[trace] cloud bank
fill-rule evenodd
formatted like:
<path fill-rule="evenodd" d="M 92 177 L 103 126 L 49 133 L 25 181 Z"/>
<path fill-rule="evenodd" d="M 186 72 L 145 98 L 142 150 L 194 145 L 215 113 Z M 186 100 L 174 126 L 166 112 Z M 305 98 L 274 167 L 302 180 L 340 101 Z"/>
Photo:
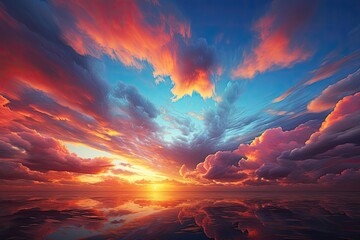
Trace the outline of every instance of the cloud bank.
<path fill-rule="evenodd" d="M 220 151 L 206 157 L 204 161 L 198 164 L 194 170 L 190 170 L 184 164 L 179 172 L 184 178 L 191 179 L 203 184 L 224 183 L 230 183 L 235 182 L 241 185 L 255 185 L 276 184 L 280 185 L 299 184 L 314 184 L 319 183 L 330 185 L 335 185 L 343 183 L 348 187 L 357 187 L 354 179 L 358 179 L 360 166 L 359 157 L 360 143 L 358 138 L 360 131 L 358 122 L 360 118 L 360 92 L 350 96 L 345 97 L 337 103 L 334 109 L 326 118 L 319 129 L 310 122 L 289 131 L 284 131 L 280 128 L 276 128 L 267 130 L 249 144 L 241 144 L 236 150 L 224 152 Z"/>

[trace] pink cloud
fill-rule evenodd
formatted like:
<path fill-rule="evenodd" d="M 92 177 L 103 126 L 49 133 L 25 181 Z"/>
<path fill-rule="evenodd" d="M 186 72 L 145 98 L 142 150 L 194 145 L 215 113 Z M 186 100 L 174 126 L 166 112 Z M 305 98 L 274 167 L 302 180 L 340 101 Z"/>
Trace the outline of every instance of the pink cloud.
<path fill-rule="evenodd" d="M 259 185 L 270 184 L 283 185 L 306 184 L 316 184 L 334 186 L 341 181 L 350 187 L 356 187 L 354 180 L 358 178 L 358 171 L 360 167 L 359 140 L 358 136 L 360 131 L 359 123 L 360 115 L 360 92 L 350 96 L 345 97 L 337 103 L 334 109 L 326 118 L 319 129 L 312 127 L 311 122 L 299 126 L 293 130 L 284 131 L 280 128 L 271 129 L 267 130 L 249 144 L 242 144 L 235 150 L 231 152 L 218 152 L 205 158 L 204 162 L 199 163 L 193 171 L 183 166 L 180 170 L 181 176 L 206 185 L 220 182 L 225 183 L 237 182 L 238 185 Z"/>
<path fill-rule="evenodd" d="M 265 175 L 265 169 L 270 167 L 272 168 L 277 166 L 277 157 L 284 151 L 289 150 L 304 145 L 305 141 L 309 138 L 310 134 L 314 132 L 314 128 L 308 125 L 301 125 L 290 131 L 284 131 L 280 128 L 276 128 L 267 130 L 260 136 L 256 138 L 249 144 L 241 144 L 237 150 L 224 152 L 220 151 L 212 155 L 207 156 L 204 162 L 199 163 L 193 171 L 187 169 L 184 164 L 180 170 L 180 175 L 186 178 L 194 179 L 205 183 L 213 180 L 217 181 L 230 182 L 248 180 L 259 177 L 257 175 Z M 281 169 L 276 169 L 277 173 Z"/>

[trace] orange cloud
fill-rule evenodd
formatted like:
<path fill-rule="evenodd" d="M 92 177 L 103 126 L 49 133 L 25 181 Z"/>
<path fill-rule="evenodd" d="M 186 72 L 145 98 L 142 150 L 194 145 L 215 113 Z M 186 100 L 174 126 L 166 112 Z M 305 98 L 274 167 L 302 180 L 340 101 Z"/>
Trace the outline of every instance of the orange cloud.
<path fill-rule="evenodd" d="M 296 33 L 299 29 L 310 17 L 312 11 L 311 7 L 299 4 L 292 6 L 290 6 L 284 11 L 279 10 L 277 5 L 273 4 L 272 9 L 268 14 L 257 21 L 254 27 L 256 32 L 258 33 L 259 41 L 258 45 L 252 49 L 250 54 L 244 52 L 243 61 L 232 72 L 232 78 L 252 78 L 259 73 L 278 68 L 290 67 L 294 64 L 306 60 L 312 54 L 296 41 Z"/>
<path fill-rule="evenodd" d="M 336 103 L 345 95 L 349 95 L 355 93 L 360 90 L 360 87 L 358 83 L 360 79 L 360 69 L 352 74 L 350 74 L 345 78 L 332 85 L 328 86 L 322 93 L 308 104 L 307 109 L 311 112 L 321 112 L 330 109 L 335 106 Z"/>
<path fill-rule="evenodd" d="M 275 103 L 280 102 L 284 100 L 286 98 L 296 89 L 295 87 L 291 87 L 291 88 L 287 90 L 287 91 L 278 97 L 273 100 L 272 102 Z"/>
<path fill-rule="evenodd" d="M 345 130 L 351 130 L 350 127 L 354 127 L 358 128 L 358 124 L 354 121 L 353 123 L 351 120 L 356 120 L 356 117 L 360 115 L 360 92 L 350 96 L 345 97 L 337 103 L 334 109 L 327 117 L 323 123 L 320 129 L 320 133 L 326 130 L 331 130 L 333 129 L 328 129 L 335 124 L 341 124 L 345 134 Z M 347 118 L 350 120 L 345 125 L 344 123 Z M 310 138 L 310 142 L 311 142 L 314 137 L 312 135 L 312 138 Z"/>
<path fill-rule="evenodd" d="M 123 156 L 125 158 L 130 158 L 134 162 L 152 165 L 158 165 L 157 159 L 163 159 L 157 151 L 163 147 L 163 143 L 155 133 L 159 130 L 154 118 L 158 115 L 157 109 L 133 88 L 119 84 L 117 88 L 111 91 L 105 82 L 93 71 L 88 59 L 80 55 L 66 45 L 55 35 L 53 41 L 49 41 L 48 35 L 43 33 L 42 28 L 29 29 L 20 21 L 1 11 L 0 22 L 0 35 L 4 37 L 0 38 L 0 72 L 3 80 L 0 85 L 0 112 L 2 117 L 0 121 L 1 126 L 0 133 L 23 131 L 31 129 L 45 136 L 50 136 L 57 140 L 72 142 L 80 142 L 91 147 Z M 47 18 L 47 27 L 56 23 L 50 14 Z M 116 95 L 116 91 L 121 91 L 121 95 Z"/>
<path fill-rule="evenodd" d="M 206 65 L 207 52 L 196 52 L 200 55 L 195 57 L 191 55 L 192 46 L 189 40 L 191 34 L 189 24 L 172 15 L 167 15 L 160 13 L 154 17 L 153 15 L 149 17 L 134 1 L 106 1 L 106 3 L 82 1 L 70 2 L 60 0 L 55 3 L 70 12 L 75 19 L 74 26 L 65 23 L 60 26 L 63 32 L 63 39 L 80 54 L 93 56 L 98 58 L 105 54 L 120 61 L 125 65 L 141 69 L 145 60 L 154 67 L 153 74 L 155 78 L 170 76 L 174 86 L 172 92 L 176 101 L 186 95 L 191 95 L 195 91 L 205 98 L 211 97 L 214 90 L 214 85 L 211 80 L 211 76 L 216 73 L 212 62 Z M 199 58 L 204 58 L 197 62 Z"/>

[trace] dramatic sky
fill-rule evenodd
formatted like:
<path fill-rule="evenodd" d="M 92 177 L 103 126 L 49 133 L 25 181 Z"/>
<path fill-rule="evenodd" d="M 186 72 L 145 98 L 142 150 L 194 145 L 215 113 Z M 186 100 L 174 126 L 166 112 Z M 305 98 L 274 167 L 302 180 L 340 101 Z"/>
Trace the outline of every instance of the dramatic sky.
<path fill-rule="evenodd" d="M 317 188 L 355 189 L 360 181 L 360 7 L 359 1 L 160 1 L 155 0 L 133 1 L 80 1 L 15 1 L 0 1 L 0 184 L 2 189 L 20 189 L 145 190 L 242 189 L 305 189 Z"/>

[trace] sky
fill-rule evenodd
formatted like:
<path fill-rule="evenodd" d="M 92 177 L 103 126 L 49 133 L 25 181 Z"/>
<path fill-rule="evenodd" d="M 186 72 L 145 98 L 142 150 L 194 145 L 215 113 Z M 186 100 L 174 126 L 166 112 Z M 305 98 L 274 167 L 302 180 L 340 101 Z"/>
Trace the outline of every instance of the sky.
<path fill-rule="evenodd" d="M 6 190 L 180 190 L 238 190 L 359 189 L 360 173 L 360 20 L 360 2 L 354 1 L 161 1 L 154 0 L 134 1 L 119 0 L 99 1 L 24 1 L 0 1 L 0 186 Z"/>

